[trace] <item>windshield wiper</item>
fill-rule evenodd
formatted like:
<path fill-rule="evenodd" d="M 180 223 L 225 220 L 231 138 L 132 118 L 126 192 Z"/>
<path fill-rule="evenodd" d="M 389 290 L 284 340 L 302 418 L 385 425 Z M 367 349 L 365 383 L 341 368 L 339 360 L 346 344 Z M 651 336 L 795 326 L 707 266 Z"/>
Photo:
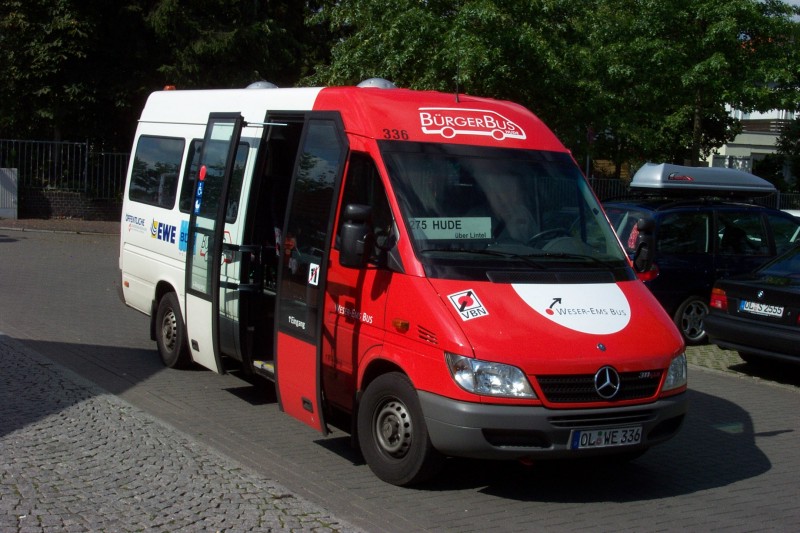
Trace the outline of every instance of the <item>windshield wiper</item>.
<path fill-rule="evenodd" d="M 567 253 L 563 252 L 543 252 L 545 253 L 531 254 L 527 257 L 544 257 L 549 258 L 572 259 L 584 259 L 598 264 L 610 269 L 616 268 L 618 266 L 609 261 L 600 259 L 591 255 Z"/>
<path fill-rule="evenodd" d="M 535 261 L 530 258 L 540 254 L 523 255 L 510 252 L 504 252 L 486 249 L 477 249 L 457 248 L 455 249 L 426 249 L 421 251 L 421 253 L 431 252 L 462 253 L 466 253 L 482 255 L 486 255 L 508 259 L 517 259 L 531 266 L 541 269 L 547 269 L 547 267 L 541 263 Z"/>

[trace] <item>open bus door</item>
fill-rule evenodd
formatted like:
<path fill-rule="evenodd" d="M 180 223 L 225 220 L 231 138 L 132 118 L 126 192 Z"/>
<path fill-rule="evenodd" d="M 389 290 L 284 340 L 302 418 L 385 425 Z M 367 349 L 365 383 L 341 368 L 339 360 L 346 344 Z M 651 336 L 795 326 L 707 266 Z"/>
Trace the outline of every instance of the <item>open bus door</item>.
<path fill-rule="evenodd" d="M 283 411 L 323 432 L 327 432 L 322 407 L 321 367 L 322 361 L 323 309 L 329 257 L 336 206 L 348 147 L 340 116 L 335 113 L 313 113 L 307 114 L 293 173 L 288 205 L 282 236 L 279 285 L 276 317 L 275 376 L 279 402 Z"/>
<path fill-rule="evenodd" d="M 220 317 L 220 277 L 225 219 L 232 173 L 237 149 L 244 121 L 240 114 L 222 113 L 210 113 L 199 161 L 199 172 L 195 187 L 194 202 L 189 222 L 186 268 L 186 287 L 185 318 L 191 354 L 195 362 L 218 373 L 223 371 L 221 362 L 219 321 Z"/>

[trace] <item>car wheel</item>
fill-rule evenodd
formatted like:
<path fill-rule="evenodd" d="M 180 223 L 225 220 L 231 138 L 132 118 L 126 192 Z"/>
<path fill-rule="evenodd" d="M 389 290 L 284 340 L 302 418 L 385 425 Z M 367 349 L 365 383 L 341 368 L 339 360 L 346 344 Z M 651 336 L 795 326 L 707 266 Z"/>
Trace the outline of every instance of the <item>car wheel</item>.
<path fill-rule="evenodd" d="M 708 313 L 708 307 L 705 300 L 697 296 L 691 296 L 680 305 L 673 318 L 674 322 L 680 331 L 687 345 L 696 345 L 704 343 L 707 337 L 704 325 L 704 320 Z"/>
<path fill-rule="evenodd" d="M 156 341 L 162 361 L 168 368 L 185 368 L 190 365 L 191 359 L 186 338 L 186 331 L 176 294 L 171 292 L 164 295 L 160 300 L 156 316 Z"/>
<path fill-rule="evenodd" d="M 382 480 L 395 485 L 406 486 L 424 481 L 437 473 L 443 464 L 443 456 L 432 446 L 416 391 L 406 376 L 399 373 L 389 373 L 378 377 L 368 385 L 358 408 L 357 420 L 358 442 L 365 460 L 375 475 Z"/>

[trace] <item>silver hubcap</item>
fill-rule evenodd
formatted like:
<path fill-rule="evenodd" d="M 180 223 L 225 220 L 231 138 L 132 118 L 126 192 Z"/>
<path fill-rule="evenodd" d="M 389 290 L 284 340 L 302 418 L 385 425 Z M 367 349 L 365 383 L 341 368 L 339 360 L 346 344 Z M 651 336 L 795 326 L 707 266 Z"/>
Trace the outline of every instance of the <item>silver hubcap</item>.
<path fill-rule="evenodd" d="M 161 329 L 163 342 L 166 349 L 170 351 L 174 350 L 176 344 L 177 332 L 177 322 L 175 314 L 171 309 L 164 315 Z"/>
<path fill-rule="evenodd" d="M 374 427 L 379 447 L 385 452 L 395 458 L 402 458 L 407 454 L 412 440 L 413 430 L 410 414 L 404 404 L 395 399 L 383 404 L 376 414 Z"/>
<path fill-rule="evenodd" d="M 705 333 L 704 328 L 704 319 L 707 313 L 707 309 L 705 305 L 698 301 L 690 304 L 685 310 L 682 319 L 682 329 L 686 337 L 691 340 L 696 340 L 702 338 Z"/>

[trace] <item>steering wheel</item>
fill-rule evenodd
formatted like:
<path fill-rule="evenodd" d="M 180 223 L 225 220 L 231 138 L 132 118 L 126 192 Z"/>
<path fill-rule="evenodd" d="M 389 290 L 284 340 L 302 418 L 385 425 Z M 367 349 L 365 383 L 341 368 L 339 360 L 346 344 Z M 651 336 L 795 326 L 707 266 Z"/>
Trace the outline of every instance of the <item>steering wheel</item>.
<path fill-rule="evenodd" d="M 527 244 L 533 246 L 538 241 L 546 238 L 551 239 L 557 236 L 570 236 L 569 231 L 563 228 L 552 228 L 550 229 L 544 230 L 537 233 L 528 239 Z"/>

